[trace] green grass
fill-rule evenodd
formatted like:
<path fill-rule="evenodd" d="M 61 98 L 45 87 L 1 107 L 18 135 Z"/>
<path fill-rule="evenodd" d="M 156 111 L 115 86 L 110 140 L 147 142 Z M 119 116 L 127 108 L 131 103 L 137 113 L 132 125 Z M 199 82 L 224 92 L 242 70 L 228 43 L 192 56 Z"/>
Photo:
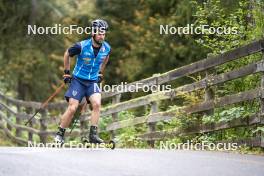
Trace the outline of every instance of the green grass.
<path fill-rule="evenodd" d="M 16 144 L 10 139 L 6 136 L 4 132 L 0 130 L 0 146 L 17 146 L 17 144 Z"/>

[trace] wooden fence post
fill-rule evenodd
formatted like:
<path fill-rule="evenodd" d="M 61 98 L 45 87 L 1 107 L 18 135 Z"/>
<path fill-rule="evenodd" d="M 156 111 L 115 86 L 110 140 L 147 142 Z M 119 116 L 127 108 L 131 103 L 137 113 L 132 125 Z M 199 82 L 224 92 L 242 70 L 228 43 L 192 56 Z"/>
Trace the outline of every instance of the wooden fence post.
<path fill-rule="evenodd" d="M 263 119 L 264 115 L 264 92 L 263 94 L 264 90 L 264 71 L 262 71 L 261 74 L 262 74 L 261 77 L 261 98 L 260 102 L 261 104 L 260 115 L 260 119 L 263 120 L 264 118 Z M 263 132 L 259 131 L 257 134 L 257 137 L 261 138 L 260 139 L 260 146 L 263 147 L 264 147 L 264 136 Z M 264 60 L 264 42 L 262 42 L 262 60 Z M 264 69 L 264 65 L 263 68 L 261 69 Z"/>
<path fill-rule="evenodd" d="M 26 110 L 28 115 L 29 113 L 30 115 L 34 114 L 35 110 L 36 109 L 30 108 L 29 108 Z M 33 141 L 33 133 L 29 132 L 28 133 L 28 141 Z M 32 119 L 28 124 L 28 126 L 32 128 L 33 126 L 33 120 L 34 120 L 36 119 Z"/>
<path fill-rule="evenodd" d="M 158 102 L 151 102 L 150 113 L 150 114 L 154 114 L 154 113 L 158 112 Z M 152 122 L 147 124 L 148 126 L 148 132 L 155 132 L 156 128 L 156 122 Z M 152 148 L 156 147 L 155 146 L 155 140 L 150 140 L 146 142 L 148 143 L 148 145 Z M 158 77 L 156 77 L 155 84 L 157 87 L 157 89 L 159 85 L 158 81 Z M 159 91 L 158 89 L 154 91 Z M 154 74 L 153 76 L 155 76 Z M 152 93 L 154 93 L 153 91 Z"/>
<path fill-rule="evenodd" d="M 6 115 L 7 119 L 9 119 L 12 123 L 11 116 L 11 115 L 7 109 L 6 111 Z M 7 125 L 7 129 L 11 132 L 12 132 L 12 125 L 11 127 L 8 123 Z M 8 108 L 10 108 L 10 104 L 11 105 L 7 100 L 6 106 L 7 105 Z"/>
<path fill-rule="evenodd" d="M 21 137 L 22 135 L 21 130 L 17 128 L 16 131 L 16 137 Z M 19 125 L 21 124 L 21 120 L 19 116 L 17 116 L 16 119 L 16 124 Z M 17 109 L 17 114 L 19 114 L 21 109 L 19 105 L 16 105 Z"/>
<path fill-rule="evenodd" d="M 112 99 L 112 104 L 114 104 L 119 103 L 121 98 L 121 94 L 119 94 L 115 95 Z M 112 116 L 112 121 L 114 122 L 118 121 L 118 113 L 113 113 Z M 115 137 L 115 131 L 111 131 L 110 134 L 111 132 L 111 138 L 114 139 Z"/>
<path fill-rule="evenodd" d="M 1 106 L 0 107 L 0 111 L 5 108 Z M 2 121 L 1 115 L 0 117 L 0 121 Z M 1 102 L 1 95 L 0 97 L 0 104 Z"/>
<path fill-rule="evenodd" d="M 206 77 L 205 75 L 206 83 L 204 99 L 205 102 L 209 101 L 214 100 L 215 96 L 215 94 L 211 85 L 210 84 L 210 75 L 214 73 L 214 68 L 210 68 L 212 69 L 208 69 L 205 71 Z M 214 109 L 210 109 L 208 110 L 203 112 L 204 115 L 213 115 L 214 113 Z M 202 126 L 202 119 L 203 118 L 199 119 L 199 126 Z M 213 55 L 210 53 L 208 55 L 207 53 L 207 58 L 209 58 Z M 221 130 L 220 132 L 220 136 L 222 140 L 223 135 Z"/>
<path fill-rule="evenodd" d="M 47 115 L 47 111 L 46 109 L 40 112 L 41 114 L 41 118 L 39 119 L 40 127 L 40 132 L 44 134 L 39 134 L 40 142 L 46 144 L 47 136 L 45 133 L 47 129 L 46 121 Z"/>
<path fill-rule="evenodd" d="M 152 102 L 151 105 L 150 114 L 152 114 L 158 112 L 158 102 Z M 153 123 L 148 123 L 148 132 L 155 132 L 156 128 L 156 122 L 151 122 Z M 155 140 L 149 140 L 148 143 L 148 145 L 152 148 L 156 147 L 155 146 Z"/>
<path fill-rule="evenodd" d="M 214 92 L 211 86 L 210 85 L 210 79 L 209 81 L 210 74 L 214 73 L 213 72 L 213 69 L 209 69 L 209 71 L 207 68 L 206 73 L 206 78 L 205 76 L 206 82 L 205 95 L 204 100 L 207 101 L 213 100 L 215 96 L 214 97 Z M 206 116 L 207 115 L 212 115 L 214 113 L 214 109 L 209 109 L 211 110 L 205 111 Z M 208 54 L 207 57 L 208 58 L 212 55 L 210 54 Z"/>

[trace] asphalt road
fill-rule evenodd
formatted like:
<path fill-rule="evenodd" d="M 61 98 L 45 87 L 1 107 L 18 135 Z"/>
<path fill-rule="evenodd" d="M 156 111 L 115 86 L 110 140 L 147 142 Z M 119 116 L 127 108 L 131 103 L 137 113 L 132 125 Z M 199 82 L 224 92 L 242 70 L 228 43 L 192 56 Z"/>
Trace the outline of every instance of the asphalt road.
<path fill-rule="evenodd" d="M 64 149 L 44 148 L 0 147 L 0 176 L 87 176 L 161 176 L 245 176 L 264 176 L 264 156 L 247 155 L 233 154 L 221 152 L 195 151 L 167 150 L 150 150 L 120 149 L 111 150 L 109 149 Z"/>

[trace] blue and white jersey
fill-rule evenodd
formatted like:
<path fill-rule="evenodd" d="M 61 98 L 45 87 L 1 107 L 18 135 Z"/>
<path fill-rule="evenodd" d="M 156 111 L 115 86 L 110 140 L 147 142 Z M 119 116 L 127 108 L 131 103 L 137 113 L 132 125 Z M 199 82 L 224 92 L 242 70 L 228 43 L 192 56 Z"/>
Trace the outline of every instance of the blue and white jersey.
<path fill-rule="evenodd" d="M 104 41 L 96 57 L 94 54 L 94 49 L 92 45 L 92 39 L 88 39 L 80 42 L 81 48 L 80 54 L 78 54 L 76 64 L 74 69 L 73 74 L 75 77 L 80 78 L 86 80 L 97 80 L 98 78 L 98 74 L 100 70 L 101 65 L 109 54 L 110 54 L 111 49 L 110 45 L 106 42 Z"/>

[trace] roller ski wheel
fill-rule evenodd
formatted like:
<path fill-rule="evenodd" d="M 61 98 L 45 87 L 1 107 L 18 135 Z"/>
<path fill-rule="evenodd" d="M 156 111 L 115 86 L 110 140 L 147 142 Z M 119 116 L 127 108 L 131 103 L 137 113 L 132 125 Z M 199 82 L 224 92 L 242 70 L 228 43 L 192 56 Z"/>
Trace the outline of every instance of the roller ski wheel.
<path fill-rule="evenodd" d="M 114 150 L 116 146 L 116 142 L 113 140 L 112 140 L 105 142 L 105 141 L 101 143 L 95 143 L 89 142 L 89 139 L 85 137 L 84 136 L 81 140 L 82 142 L 86 147 L 87 148 L 108 148 L 113 150 L 113 148 Z"/>

